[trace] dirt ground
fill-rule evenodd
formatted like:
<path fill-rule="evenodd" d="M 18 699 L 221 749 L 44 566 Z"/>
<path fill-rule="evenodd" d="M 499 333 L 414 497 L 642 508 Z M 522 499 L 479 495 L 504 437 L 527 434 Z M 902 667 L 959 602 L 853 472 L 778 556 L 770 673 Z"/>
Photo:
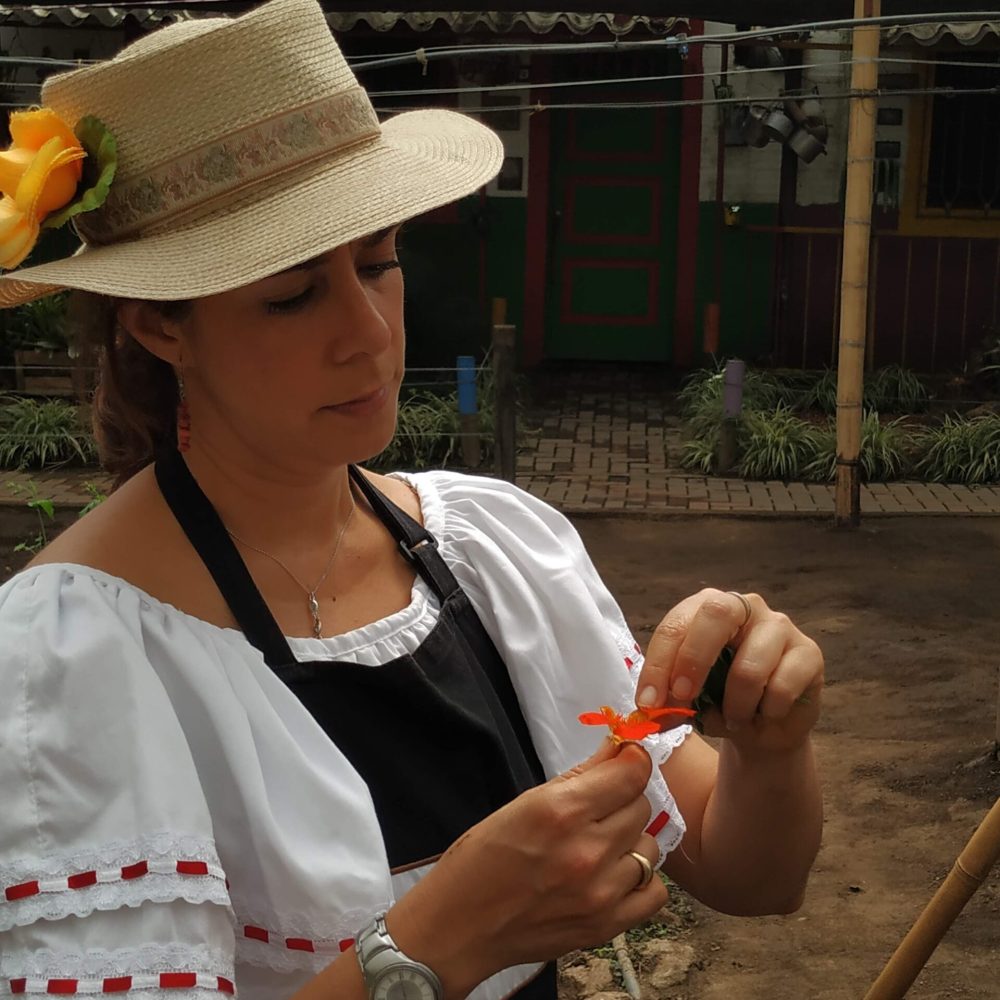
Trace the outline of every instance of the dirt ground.
<path fill-rule="evenodd" d="M 577 523 L 598 565 L 642 643 L 670 604 L 705 585 L 759 592 L 795 619 L 825 650 L 828 674 L 825 710 L 816 741 L 825 786 L 826 824 L 823 845 L 803 910 L 788 917 L 742 919 L 723 917 L 678 896 L 676 932 L 694 946 L 697 959 L 685 984 L 672 995 L 681 1000 L 859 1000 L 1000 791 L 1000 766 L 982 758 L 994 737 L 1000 638 L 1000 519 L 872 519 L 857 533 L 838 532 L 825 521 L 691 517 L 667 520 L 581 519 Z M 965 910 L 909 994 L 915 1000 L 1000 997 L 1000 876 L 994 874 Z M 21 564 L 4 539 L 26 535 L 33 525 L 9 512 L 0 515 L 0 577 Z"/>
<path fill-rule="evenodd" d="M 693 903 L 681 934 L 699 956 L 677 998 L 705 1000 L 860 1000 L 1000 791 L 1000 765 L 981 758 L 994 739 L 1000 635 L 1000 519 L 872 519 L 857 533 L 838 532 L 827 521 L 702 518 L 665 520 L 588 519 L 577 522 L 593 556 L 642 643 L 672 602 L 705 586 L 758 591 L 821 644 L 827 662 L 827 689 L 816 744 L 824 782 L 826 817 L 824 840 L 804 907 L 792 916 L 750 919 L 725 917 Z M 959 918 L 908 995 L 913 998 L 1000 998 L 1000 876 L 995 872 Z"/>

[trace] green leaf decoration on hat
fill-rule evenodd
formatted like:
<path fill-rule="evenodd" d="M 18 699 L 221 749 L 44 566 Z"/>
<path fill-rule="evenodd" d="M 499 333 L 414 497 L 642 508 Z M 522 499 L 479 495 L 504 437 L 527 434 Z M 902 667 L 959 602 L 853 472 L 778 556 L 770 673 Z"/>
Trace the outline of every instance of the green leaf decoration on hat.
<path fill-rule="evenodd" d="M 77 215 L 94 210 L 103 204 L 107 197 L 117 169 L 117 144 L 113 135 L 99 119 L 93 116 L 85 116 L 79 120 L 74 131 L 82 146 L 88 155 L 83 162 L 83 175 L 79 186 L 80 194 L 68 205 L 47 217 L 42 228 L 58 228 Z"/>

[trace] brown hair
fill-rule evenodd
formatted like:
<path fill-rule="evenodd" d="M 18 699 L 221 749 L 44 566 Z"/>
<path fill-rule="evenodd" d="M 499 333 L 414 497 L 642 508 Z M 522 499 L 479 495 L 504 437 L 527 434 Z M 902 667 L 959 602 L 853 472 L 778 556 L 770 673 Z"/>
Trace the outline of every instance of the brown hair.
<path fill-rule="evenodd" d="M 176 447 L 176 412 L 179 400 L 177 379 L 171 366 L 145 349 L 118 323 L 117 312 L 122 300 L 77 290 L 70 297 L 68 316 L 71 336 L 85 358 L 94 357 L 98 374 L 92 409 L 92 423 L 101 464 L 114 478 L 114 488 L 119 487 L 154 459 L 164 447 Z M 150 305 L 166 319 L 181 320 L 191 312 L 191 301 L 150 301 Z"/>

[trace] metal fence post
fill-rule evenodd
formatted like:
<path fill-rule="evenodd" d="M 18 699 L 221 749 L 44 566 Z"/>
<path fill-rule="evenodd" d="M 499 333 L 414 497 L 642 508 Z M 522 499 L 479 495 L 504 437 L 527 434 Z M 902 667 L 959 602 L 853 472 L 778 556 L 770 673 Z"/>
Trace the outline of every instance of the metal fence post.
<path fill-rule="evenodd" d="M 476 364 L 473 356 L 461 355 L 456 360 L 458 404 L 463 462 L 467 468 L 478 468 L 481 461 L 480 434 L 481 424 L 477 396 Z"/>
<path fill-rule="evenodd" d="M 731 359 L 726 362 L 724 370 L 723 395 L 723 417 L 721 426 L 717 461 L 719 474 L 725 474 L 731 471 L 736 464 L 738 456 L 737 441 L 742 404 L 745 363 L 737 359 Z"/>
<path fill-rule="evenodd" d="M 492 362 L 494 378 L 495 404 L 495 436 L 496 470 L 499 476 L 511 482 L 515 482 L 516 468 L 516 391 L 514 378 L 515 356 L 515 326 L 497 323 L 492 329 Z"/>

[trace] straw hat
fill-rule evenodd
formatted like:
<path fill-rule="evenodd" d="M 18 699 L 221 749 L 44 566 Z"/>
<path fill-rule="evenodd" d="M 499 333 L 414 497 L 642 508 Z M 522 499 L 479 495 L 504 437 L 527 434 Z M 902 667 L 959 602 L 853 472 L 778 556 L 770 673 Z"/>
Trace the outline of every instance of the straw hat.
<path fill-rule="evenodd" d="M 118 168 L 105 204 L 74 219 L 84 245 L 71 258 L 14 270 L 0 277 L 0 307 L 9 307 L 69 287 L 117 296 L 159 300 L 198 297 L 239 287 L 475 191 L 499 171 L 503 151 L 496 134 L 472 119 L 446 109 L 405 112 L 381 124 L 339 49 L 316 0 L 273 0 L 240 17 L 190 20 L 157 31 L 124 49 L 112 60 L 50 78 L 42 90 L 42 103 L 71 125 L 87 115 L 101 119 L 118 142 Z"/>

